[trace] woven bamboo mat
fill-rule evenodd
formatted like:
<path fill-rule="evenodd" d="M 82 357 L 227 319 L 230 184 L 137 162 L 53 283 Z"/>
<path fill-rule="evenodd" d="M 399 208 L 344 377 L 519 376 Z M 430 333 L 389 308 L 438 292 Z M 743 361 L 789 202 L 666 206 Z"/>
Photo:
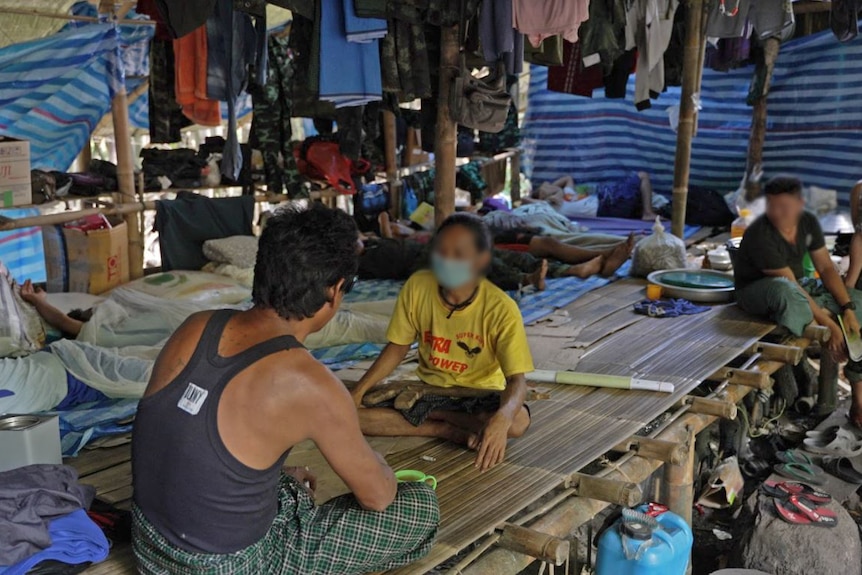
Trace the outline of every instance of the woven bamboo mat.
<path fill-rule="evenodd" d="M 434 440 L 411 438 L 372 438 L 371 445 L 386 456 L 393 469 L 419 469 L 438 477 L 442 522 L 437 543 L 426 559 L 396 572 L 400 575 L 425 573 L 468 547 L 472 543 L 517 516 L 563 483 L 570 476 L 640 429 L 771 330 L 773 325 L 749 319 L 733 306 L 716 307 L 704 314 L 672 319 L 653 319 L 635 315 L 630 306 L 643 297 L 643 282 L 628 280 L 614 283 L 582 297 L 547 319 L 527 328 L 536 367 L 543 369 L 567 369 L 610 374 L 632 374 L 674 383 L 678 387 L 673 394 L 594 389 L 578 386 L 547 386 L 552 398 L 532 403 L 533 425 L 523 438 L 510 442 L 506 463 L 482 475 L 473 467 L 474 453 L 454 445 Z M 120 448 L 100 463 L 91 456 L 71 462 L 86 475 L 101 482 L 98 490 L 116 498 L 131 494 L 127 458 Z M 311 443 L 296 446 L 288 461 L 288 465 L 308 465 L 319 474 L 318 500 L 323 501 L 348 490 Z M 120 548 L 107 562 L 87 570 L 88 575 L 135 573 L 128 550 Z M 358 378 L 363 366 L 338 373 L 347 381 Z"/>

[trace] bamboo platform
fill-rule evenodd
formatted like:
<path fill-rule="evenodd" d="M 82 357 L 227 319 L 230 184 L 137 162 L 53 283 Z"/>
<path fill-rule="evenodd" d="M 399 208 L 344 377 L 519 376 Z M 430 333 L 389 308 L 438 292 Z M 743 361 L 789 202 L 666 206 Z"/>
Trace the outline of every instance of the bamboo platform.
<path fill-rule="evenodd" d="M 434 440 L 398 438 L 372 440 L 372 445 L 384 454 L 394 469 L 420 469 L 439 478 L 438 494 L 443 518 L 438 540 L 427 559 L 395 572 L 399 575 L 424 573 L 450 559 L 490 533 L 521 515 L 532 505 L 570 483 L 573 474 L 624 441 L 682 399 L 707 378 L 746 351 L 753 344 L 773 330 L 774 325 L 749 318 L 734 306 L 718 306 L 703 314 L 671 319 L 654 319 L 633 314 L 630 306 L 643 297 L 643 282 L 626 279 L 592 292 L 536 325 L 527 326 L 530 343 L 537 369 L 567 369 L 610 374 L 632 374 L 676 384 L 675 394 L 596 389 L 574 386 L 542 386 L 550 391 L 550 399 L 532 403 L 534 425 L 523 438 L 511 442 L 505 463 L 482 475 L 473 468 L 474 453 L 454 445 Z M 128 446 L 90 452 L 70 462 L 81 472 L 83 482 L 96 485 L 100 496 L 123 507 L 129 506 L 131 483 Z M 318 498 L 324 500 L 347 491 L 312 445 L 299 445 L 288 460 L 289 465 L 308 465 L 320 475 Z M 89 575 L 135 573 L 129 548 L 120 547 L 113 552 L 109 560 L 86 571 Z M 362 371 L 361 366 L 339 373 L 347 381 L 355 380 Z"/>

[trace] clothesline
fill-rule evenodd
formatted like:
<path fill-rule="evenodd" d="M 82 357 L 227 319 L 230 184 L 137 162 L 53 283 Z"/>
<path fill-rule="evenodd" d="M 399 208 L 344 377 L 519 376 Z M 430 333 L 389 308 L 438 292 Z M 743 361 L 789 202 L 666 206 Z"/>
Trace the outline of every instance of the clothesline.
<path fill-rule="evenodd" d="M 103 21 L 95 17 L 81 16 L 44 11 L 36 9 L 16 8 L 4 7 L 0 9 L 0 14 L 11 14 L 50 18 L 71 21 L 98 23 Z M 118 23 L 124 25 L 156 26 L 156 22 L 149 20 L 127 19 L 119 19 Z"/>

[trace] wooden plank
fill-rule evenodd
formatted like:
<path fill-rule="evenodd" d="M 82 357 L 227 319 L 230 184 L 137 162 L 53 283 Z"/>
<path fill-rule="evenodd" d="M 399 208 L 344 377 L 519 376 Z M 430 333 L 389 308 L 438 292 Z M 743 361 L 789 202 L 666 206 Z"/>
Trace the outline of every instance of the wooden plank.
<path fill-rule="evenodd" d="M 79 456 L 75 458 L 65 458 L 64 463 L 73 467 L 77 470 L 79 477 L 83 478 L 89 475 L 112 467 L 118 464 L 130 461 L 131 457 L 131 445 L 127 444 L 116 447 L 91 450 L 83 450 Z"/>

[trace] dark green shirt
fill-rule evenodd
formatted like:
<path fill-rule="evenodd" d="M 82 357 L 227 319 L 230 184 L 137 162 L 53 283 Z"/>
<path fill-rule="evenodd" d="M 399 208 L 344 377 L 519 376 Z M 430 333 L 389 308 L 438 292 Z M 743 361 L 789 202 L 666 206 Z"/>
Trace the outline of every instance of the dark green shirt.
<path fill-rule="evenodd" d="M 765 215 L 758 217 L 745 231 L 735 262 L 734 272 L 736 288 L 741 289 L 756 281 L 767 277 L 762 271 L 790 268 L 797 279 L 804 277 L 803 262 L 806 253 L 825 247 L 825 241 L 822 229 L 816 216 L 810 212 L 804 211 L 798 224 L 796 242 L 792 244 L 786 241 Z"/>

